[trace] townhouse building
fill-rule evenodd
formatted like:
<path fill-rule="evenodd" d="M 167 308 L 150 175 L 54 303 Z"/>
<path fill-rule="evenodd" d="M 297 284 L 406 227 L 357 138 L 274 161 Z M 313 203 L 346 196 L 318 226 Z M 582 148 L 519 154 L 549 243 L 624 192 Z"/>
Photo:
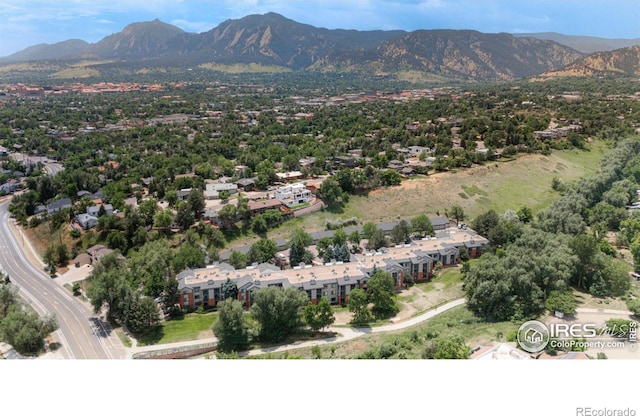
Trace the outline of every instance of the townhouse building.
<path fill-rule="evenodd" d="M 459 229 L 451 228 L 432 237 L 397 246 L 351 256 L 351 262 L 333 262 L 318 266 L 302 265 L 283 270 L 273 264 L 265 263 L 237 270 L 227 263 L 216 264 L 205 268 L 184 270 L 177 276 L 180 295 L 180 308 L 190 308 L 201 306 L 214 307 L 222 298 L 222 288 L 227 279 L 235 283 L 238 289 L 238 299 L 247 309 L 252 305 L 254 291 L 267 287 L 293 287 L 306 292 L 309 299 L 314 304 L 324 296 L 334 305 L 343 305 L 347 303 L 350 292 L 357 288 L 366 289 L 368 280 L 379 269 L 390 273 L 394 279 L 397 292 L 405 288 L 409 277 L 415 282 L 424 282 L 432 277 L 438 264 L 445 268 L 460 263 L 460 250 L 465 246 L 471 258 L 479 257 L 488 240 L 469 229 Z"/>
<path fill-rule="evenodd" d="M 227 263 L 221 263 L 206 268 L 185 270 L 177 276 L 180 294 L 180 307 L 185 308 L 197 307 L 201 305 L 213 307 L 222 299 L 222 287 L 228 279 L 236 284 L 238 291 L 238 300 L 249 309 L 253 301 L 253 292 L 262 288 L 273 287 L 287 288 L 292 287 L 305 291 L 312 303 L 317 303 L 323 296 L 328 298 L 332 304 L 344 304 L 351 291 L 356 288 L 364 288 L 369 277 L 357 264 L 349 263 L 337 263 L 327 264 L 321 267 L 297 266 L 292 269 L 282 270 L 273 264 L 265 263 L 237 270 Z"/>

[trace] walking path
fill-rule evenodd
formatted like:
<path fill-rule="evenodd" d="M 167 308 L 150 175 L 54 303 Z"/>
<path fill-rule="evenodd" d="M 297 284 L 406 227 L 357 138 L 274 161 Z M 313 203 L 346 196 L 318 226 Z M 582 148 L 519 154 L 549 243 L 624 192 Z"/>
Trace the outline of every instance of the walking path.
<path fill-rule="evenodd" d="M 467 300 L 464 298 L 459 298 L 434 308 L 422 314 L 406 320 L 392 324 L 369 328 L 329 327 L 329 331 L 337 334 L 337 336 L 318 340 L 295 342 L 295 343 L 265 348 L 261 348 L 243 352 L 238 355 L 243 356 L 252 356 L 295 349 L 348 341 L 370 333 L 377 333 L 388 332 L 405 329 L 418 324 L 451 309 L 464 304 Z M 212 343 L 218 340 L 214 337 L 210 338 L 167 344 L 138 347 L 134 344 L 127 352 L 127 358 L 131 358 L 136 354 L 144 352 L 159 351 L 171 351 L 177 348 L 186 347 L 196 347 L 200 345 Z"/>
<path fill-rule="evenodd" d="M 606 314 L 610 314 L 623 315 L 627 316 L 634 315 L 629 311 L 618 310 L 610 309 L 606 309 L 584 308 L 577 308 L 576 311 L 578 313 L 585 313 L 602 314 L 602 313 Z"/>

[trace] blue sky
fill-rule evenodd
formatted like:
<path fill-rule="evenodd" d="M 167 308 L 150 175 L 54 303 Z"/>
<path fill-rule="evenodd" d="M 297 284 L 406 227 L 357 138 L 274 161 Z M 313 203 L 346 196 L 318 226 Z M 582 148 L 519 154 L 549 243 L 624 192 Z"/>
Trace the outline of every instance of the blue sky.
<path fill-rule="evenodd" d="M 351 0 L 1 0 L 0 5 L 0 56 L 5 56 L 39 43 L 53 43 L 69 39 L 82 39 L 88 42 L 96 42 L 106 36 L 120 31 L 129 23 L 159 19 L 190 32 L 205 32 L 226 20 L 240 18 L 249 14 L 261 14 L 272 11 L 299 22 L 321 27 L 365 30 L 380 29 L 403 29 L 409 31 L 420 29 L 470 29 L 492 33 L 500 32 L 519 33 L 552 31 L 572 35 L 583 35 L 613 38 L 640 38 L 640 9 L 637 0 Z"/>

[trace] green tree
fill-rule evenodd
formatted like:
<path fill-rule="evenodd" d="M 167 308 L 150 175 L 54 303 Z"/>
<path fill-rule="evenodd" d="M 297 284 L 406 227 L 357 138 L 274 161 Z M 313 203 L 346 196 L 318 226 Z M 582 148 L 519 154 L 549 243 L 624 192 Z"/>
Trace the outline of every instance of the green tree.
<path fill-rule="evenodd" d="M 399 244 L 404 242 L 409 236 L 410 232 L 409 225 L 405 220 L 402 220 L 392 228 L 391 233 L 391 239 L 395 244 Z"/>
<path fill-rule="evenodd" d="M 367 286 L 367 293 L 371 302 L 373 303 L 372 311 L 377 318 L 387 317 L 397 312 L 398 308 L 395 302 L 395 297 L 394 293 L 395 287 L 395 282 L 391 274 L 382 270 L 377 270 L 369 280 Z"/>
<path fill-rule="evenodd" d="M 313 241 L 311 235 L 301 228 L 296 228 L 291 235 L 288 244 L 290 251 L 290 265 L 297 265 L 300 263 L 311 264 L 314 255 L 306 249 Z"/>
<path fill-rule="evenodd" d="M 376 229 L 371 236 L 365 246 L 369 250 L 377 250 L 388 245 L 387 239 L 383 231 L 379 229 Z"/>
<path fill-rule="evenodd" d="M 424 359 L 468 359 L 471 353 L 471 349 L 466 344 L 464 339 L 458 334 L 445 337 L 439 337 L 429 343 L 423 352 L 422 357 Z"/>
<path fill-rule="evenodd" d="M 333 310 L 330 303 L 326 297 L 322 297 L 319 302 L 315 305 L 312 303 L 308 303 L 305 307 L 303 311 L 304 320 L 309 327 L 316 332 L 324 328 L 329 326 L 335 322 L 335 318 Z"/>
<path fill-rule="evenodd" d="M 56 259 L 58 264 L 62 266 L 66 266 L 68 262 L 70 257 L 69 251 L 66 245 L 65 244 L 61 244 L 57 246 L 57 257 Z"/>
<path fill-rule="evenodd" d="M 252 231 L 259 235 L 264 235 L 267 233 L 268 229 L 268 225 L 266 221 L 263 216 L 260 214 L 254 217 L 251 221 L 251 227 Z"/>
<path fill-rule="evenodd" d="M 348 195 L 341 189 L 339 182 L 331 176 L 323 181 L 319 189 L 318 194 L 321 199 L 331 208 L 334 208 L 342 206 L 348 201 Z"/>
<path fill-rule="evenodd" d="M 169 210 L 160 210 L 154 214 L 153 220 L 153 224 L 155 228 L 162 229 L 168 229 L 173 221 L 173 216 Z"/>
<path fill-rule="evenodd" d="M 54 316 L 48 315 L 43 318 L 38 317 L 36 313 L 24 310 L 17 302 L 8 308 L 6 315 L 0 319 L 0 338 L 14 347 L 19 353 L 26 354 L 32 354 L 36 353 L 42 349 L 44 345 L 44 339 L 50 334 L 59 328 Z"/>
<path fill-rule="evenodd" d="M 551 291 L 546 301 L 545 305 L 548 310 L 552 312 L 556 311 L 561 312 L 567 314 L 575 314 L 577 305 L 574 295 L 570 292 Z"/>
<path fill-rule="evenodd" d="M 516 213 L 519 219 L 522 223 L 528 223 L 532 221 L 533 219 L 533 214 L 531 209 L 527 206 L 524 205 L 519 207 Z"/>
<path fill-rule="evenodd" d="M 217 338 L 217 348 L 226 353 L 246 349 L 249 344 L 249 333 L 243 309 L 241 303 L 235 299 L 228 298 L 218 303 L 218 317 L 213 326 L 213 332 Z"/>
<path fill-rule="evenodd" d="M 260 339 L 266 342 L 281 342 L 302 324 L 302 310 L 309 300 L 305 292 L 292 287 L 284 289 L 275 287 L 268 287 L 254 292 L 254 302 L 251 308 L 251 315 L 258 322 L 260 327 L 259 332 Z"/>
<path fill-rule="evenodd" d="M 633 257 L 634 264 L 634 268 L 635 272 L 640 272 L 640 237 L 636 237 L 633 241 L 629 247 Z"/>
<path fill-rule="evenodd" d="M 396 171 L 391 169 L 386 169 L 388 170 L 383 170 L 380 174 L 380 178 L 383 186 L 391 186 L 400 184 L 402 178 L 400 174 Z"/>
<path fill-rule="evenodd" d="M 348 241 L 354 245 L 356 247 L 358 247 L 361 241 L 361 237 L 362 238 L 360 233 L 358 230 L 354 230 L 353 232 L 349 234 L 348 239 Z"/>
<path fill-rule="evenodd" d="M 159 310 L 157 305 L 153 298 L 142 296 L 137 292 L 130 292 L 125 302 L 123 314 L 123 324 L 134 334 L 148 334 L 160 321 Z"/>
<path fill-rule="evenodd" d="M 175 273 L 182 270 L 174 270 L 172 266 L 172 261 L 174 256 L 169 243 L 164 239 L 149 242 L 140 247 L 137 251 L 133 251 L 127 258 L 126 265 L 129 270 L 136 271 L 132 274 L 136 281 L 144 287 L 143 292 L 148 296 L 154 298 L 160 296 L 166 286 L 166 281 L 170 279 L 175 279 Z"/>
<path fill-rule="evenodd" d="M 118 253 L 114 252 L 102 258 L 100 262 L 95 266 L 88 280 L 87 296 L 89 297 L 95 313 L 99 313 L 104 305 L 108 308 L 108 319 L 122 319 L 126 302 L 132 290 L 128 283 L 131 281 L 128 270 L 124 267 L 124 263 L 118 259 Z"/>
<path fill-rule="evenodd" d="M 376 232 L 377 228 L 376 224 L 372 222 L 368 222 L 363 225 L 362 230 L 362 237 L 365 239 L 370 239 L 373 235 Z"/>
<path fill-rule="evenodd" d="M 425 214 L 421 214 L 411 219 L 411 231 L 417 234 L 419 238 L 435 235 L 435 230 L 434 232 L 433 226 L 429 218 Z"/>
<path fill-rule="evenodd" d="M 248 261 L 247 256 L 243 253 L 239 251 L 233 250 L 235 251 L 232 251 L 228 260 L 229 264 L 230 264 L 236 269 L 243 269 L 247 267 L 247 263 Z"/>
<path fill-rule="evenodd" d="M 198 188 L 194 188 L 189 194 L 186 202 L 192 214 L 195 219 L 199 219 L 201 218 L 205 208 L 204 194 L 202 190 Z"/>
<path fill-rule="evenodd" d="M 501 255 L 485 254 L 465 270 L 463 287 L 467 295 L 469 311 L 488 321 L 521 320 L 527 318 L 535 319 L 544 311 L 545 301 L 552 290 L 566 290 L 576 267 L 577 258 L 569 249 L 567 235 L 547 233 L 536 229 L 526 228 L 522 235 L 515 241 L 504 248 Z"/>
<path fill-rule="evenodd" d="M 497 227 L 500 221 L 500 217 L 492 208 L 491 210 L 479 215 L 473 220 L 472 225 L 473 229 L 479 234 L 488 237 L 489 233 L 496 227 Z"/>
<path fill-rule="evenodd" d="M 334 246 L 341 246 L 347 243 L 347 235 L 344 229 L 340 228 L 334 232 L 332 239 L 332 242 Z"/>
<path fill-rule="evenodd" d="M 228 277 L 227 280 L 223 284 L 221 288 L 222 299 L 224 300 L 229 299 L 237 299 L 238 291 L 237 284 L 233 281 L 231 281 Z"/>
<path fill-rule="evenodd" d="M 191 209 L 188 203 L 183 202 L 178 205 L 176 216 L 176 222 L 183 230 L 187 230 L 195 223 L 195 218 Z"/>
<path fill-rule="evenodd" d="M 172 262 L 173 271 L 181 271 L 190 268 L 197 268 L 204 267 L 206 254 L 199 248 L 189 244 L 183 244 L 173 257 Z"/>
<path fill-rule="evenodd" d="M 226 204 L 218 213 L 218 217 L 224 224 L 225 228 L 230 229 L 237 220 L 238 216 L 237 206 L 230 204 Z"/>
<path fill-rule="evenodd" d="M 265 263 L 270 262 L 278 251 L 277 245 L 274 240 L 266 239 L 261 239 L 252 245 L 248 255 L 248 259 L 250 263 Z"/>
<path fill-rule="evenodd" d="M 466 216 L 463 209 L 460 205 L 456 204 L 454 204 L 450 209 L 448 212 L 450 218 L 452 218 L 456 221 L 456 225 L 459 225 L 460 222 L 465 220 Z"/>
<path fill-rule="evenodd" d="M 369 302 L 367 294 L 363 289 L 356 288 L 351 291 L 348 297 L 348 301 L 347 302 L 349 311 L 353 313 L 352 323 L 359 324 L 367 322 L 372 320 L 372 315 L 368 305 L 369 305 Z"/>
<path fill-rule="evenodd" d="M 140 215 L 144 221 L 145 225 L 152 225 L 154 222 L 154 217 L 158 209 L 157 204 L 157 200 L 153 199 L 143 199 L 140 203 L 138 209 Z"/>
<path fill-rule="evenodd" d="M 55 267 L 56 260 L 55 245 L 50 243 L 47 247 L 43 256 L 43 260 L 46 265 L 51 269 Z"/>

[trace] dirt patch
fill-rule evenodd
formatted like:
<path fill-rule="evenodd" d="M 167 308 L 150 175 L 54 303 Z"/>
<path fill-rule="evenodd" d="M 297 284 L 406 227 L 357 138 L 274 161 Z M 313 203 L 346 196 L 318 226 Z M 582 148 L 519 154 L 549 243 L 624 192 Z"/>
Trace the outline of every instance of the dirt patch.
<path fill-rule="evenodd" d="M 391 321 L 401 321 L 412 317 L 435 307 L 443 303 L 463 296 L 462 284 L 451 287 L 446 287 L 445 283 L 435 282 L 423 284 L 417 284 L 399 294 L 399 301 L 401 305 L 401 309 Z"/>

